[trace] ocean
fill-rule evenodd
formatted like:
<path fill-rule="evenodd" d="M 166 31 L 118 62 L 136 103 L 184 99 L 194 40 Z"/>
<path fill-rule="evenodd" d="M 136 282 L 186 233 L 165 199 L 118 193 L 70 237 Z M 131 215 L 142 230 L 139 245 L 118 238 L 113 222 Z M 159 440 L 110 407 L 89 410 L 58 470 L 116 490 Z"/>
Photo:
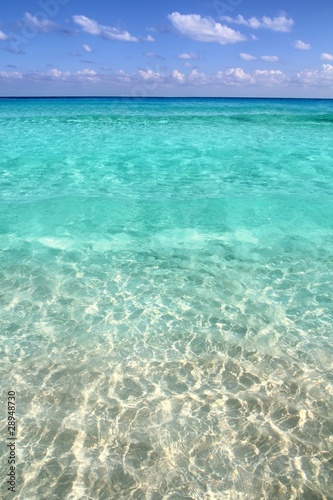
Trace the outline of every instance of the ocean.
<path fill-rule="evenodd" d="M 1 498 L 11 498 L 8 440 L 14 437 L 16 498 L 21 500 L 142 499 L 292 499 L 313 500 L 333 497 L 333 101 L 280 99 L 34 98 L 28 99 L 0 99 L 0 372 L 1 388 Z M 17 424 L 11 435 L 7 420 L 7 396 L 11 398 L 10 424 Z"/>

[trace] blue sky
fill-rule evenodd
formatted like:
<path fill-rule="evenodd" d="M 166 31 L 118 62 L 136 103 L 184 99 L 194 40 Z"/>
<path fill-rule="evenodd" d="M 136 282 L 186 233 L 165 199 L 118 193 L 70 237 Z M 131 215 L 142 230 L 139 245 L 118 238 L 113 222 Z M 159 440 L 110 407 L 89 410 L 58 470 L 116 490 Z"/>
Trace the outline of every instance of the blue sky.
<path fill-rule="evenodd" d="M 333 39 L 332 35 L 333 5 L 332 0 L 318 0 L 314 2 L 299 0 L 172 0 L 165 2 L 146 0 L 114 0 L 108 2 L 100 0 L 27 0 L 23 3 L 3 0 L 0 10 L 0 96 L 92 95 L 163 96 L 261 96 L 284 97 L 333 97 Z"/>

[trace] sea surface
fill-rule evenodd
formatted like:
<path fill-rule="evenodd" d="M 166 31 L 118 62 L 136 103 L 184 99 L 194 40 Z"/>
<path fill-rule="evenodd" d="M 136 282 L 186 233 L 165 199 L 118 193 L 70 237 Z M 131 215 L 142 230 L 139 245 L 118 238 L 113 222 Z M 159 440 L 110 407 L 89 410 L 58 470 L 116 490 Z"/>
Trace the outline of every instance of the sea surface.
<path fill-rule="evenodd" d="M 15 497 L 7 488 L 7 391 L 16 392 L 16 498 L 20 500 L 239 499 L 333 499 L 333 100 L 63 98 L 59 99 L 0 99 L 0 363 L 1 499 Z"/>

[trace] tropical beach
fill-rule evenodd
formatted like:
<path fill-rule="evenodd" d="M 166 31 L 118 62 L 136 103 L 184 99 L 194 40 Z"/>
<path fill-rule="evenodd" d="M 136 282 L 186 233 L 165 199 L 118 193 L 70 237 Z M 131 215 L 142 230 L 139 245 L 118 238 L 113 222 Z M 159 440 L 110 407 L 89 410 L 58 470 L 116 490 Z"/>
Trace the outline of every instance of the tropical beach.
<path fill-rule="evenodd" d="M 19 392 L 20 498 L 186 498 L 238 498 L 298 498 L 329 498 L 331 466 L 330 408 L 332 391 L 332 177 L 332 101 L 192 99 L 17 99 L 0 101 L 1 128 L 7 140 L 0 152 L 5 169 L 1 192 L 1 285 L 2 350 L 1 377 Z M 44 145 L 50 136 L 53 144 Z"/>
<path fill-rule="evenodd" d="M 91 93 L 100 85 L 113 85 L 117 75 L 104 77 L 91 70 L 78 74 L 63 68 L 29 73 L 13 68 L 0 71 L 0 299 L 1 465 L 1 498 L 25 500 L 194 499 L 288 499 L 322 500 L 332 498 L 333 428 L 332 412 L 333 236 L 333 101 L 325 98 L 189 97 L 199 91 L 206 94 L 220 84 L 220 93 L 256 91 L 267 92 L 282 92 L 300 85 L 295 79 L 281 87 L 281 74 L 247 72 L 252 80 L 225 68 L 214 81 L 193 84 L 193 70 L 184 65 L 209 59 L 186 46 L 176 73 L 159 69 L 153 73 L 118 73 L 118 84 L 123 78 L 125 96 L 108 97 Z M 162 18 L 181 33 L 148 30 L 153 42 L 129 31 L 84 21 L 74 2 L 46 19 L 33 13 L 23 19 L 39 30 L 22 48 L 28 57 L 41 36 L 54 36 L 61 44 L 91 35 L 83 51 L 94 55 L 91 39 L 100 37 L 103 43 L 158 43 L 158 34 L 181 43 L 195 35 L 185 25 L 190 14 L 170 13 Z M 294 19 L 284 14 L 274 18 L 237 18 L 234 11 L 229 20 L 216 16 L 216 25 L 203 9 L 190 23 L 218 38 L 194 42 L 209 45 L 226 36 L 235 38 L 238 29 L 270 31 L 278 38 L 292 32 Z M 72 20 L 65 34 L 58 29 L 70 12 Z M 12 48 L 5 23 L 0 40 Z M 42 81 L 47 93 L 56 90 L 58 95 L 38 97 Z M 18 95 L 22 85 L 30 85 L 29 96 Z M 330 64 L 315 75 L 325 80 Z M 230 32 L 218 27 L 222 21 L 228 24 Z M 15 92 L 9 96 L 8 78 Z M 188 96 L 177 95 L 179 85 Z M 77 96 L 67 97 L 76 88 Z"/>

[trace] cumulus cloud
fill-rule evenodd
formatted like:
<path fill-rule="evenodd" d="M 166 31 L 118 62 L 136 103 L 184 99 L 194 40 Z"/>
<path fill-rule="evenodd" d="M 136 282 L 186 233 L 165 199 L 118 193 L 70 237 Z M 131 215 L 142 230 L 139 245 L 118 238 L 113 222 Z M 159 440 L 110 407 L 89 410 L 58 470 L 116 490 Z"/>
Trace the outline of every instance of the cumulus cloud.
<path fill-rule="evenodd" d="M 311 45 L 300 40 L 296 40 L 294 43 L 294 47 L 297 49 L 302 50 L 307 50 L 311 49 Z"/>
<path fill-rule="evenodd" d="M 260 59 L 266 62 L 276 62 L 280 59 L 276 56 L 275 56 L 263 55 L 265 56 L 261 56 Z"/>
<path fill-rule="evenodd" d="M 76 77 L 80 79 L 87 79 L 91 81 L 99 81 L 99 78 L 96 72 L 96 71 L 87 68 L 80 71 L 77 71 L 75 74 Z"/>
<path fill-rule="evenodd" d="M 253 73 L 253 77 L 255 81 L 256 85 L 270 86 L 279 85 L 289 82 L 287 76 L 280 70 L 257 70 Z"/>
<path fill-rule="evenodd" d="M 85 68 L 85 69 L 74 72 L 68 71 L 62 71 L 56 68 L 53 68 L 46 72 L 29 72 L 24 74 L 18 73 L 22 76 L 17 76 L 17 78 L 22 78 L 26 81 L 54 81 L 77 82 L 81 82 L 96 83 L 100 81 L 100 77 L 94 70 Z M 14 73 L 10 73 L 11 75 Z"/>
<path fill-rule="evenodd" d="M 239 32 L 221 24 L 216 22 L 210 18 L 204 18 L 197 14 L 183 15 L 177 12 L 168 15 L 168 18 L 176 30 L 183 35 L 189 38 L 199 41 L 211 43 L 218 43 L 222 45 L 230 44 L 240 42 L 246 40 L 246 37 Z"/>
<path fill-rule="evenodd" d="M 147 88 L 155 87 L 157 85 L 163 86 L 178 85 L 182 85 L 187 83 L 187 76 L 181 72 L 177 68 L 168 73 L 164 72 L 154 71 L 150 69 L 141 69 L 136 73 L 129 74 L 124 71 L 119 71 L 113 74 L 111 78 L 118 82 L 119 82 L 137 85 L 140 84 Z"/>
<path fill-rule="evenodd" d="M 212 82 L 210 77 L 203 72 L 199 72 L 197 71 L 199 70 L 195 69 L 188 75 L 188 81 L 190 84 L 197 85 L 202 85 L 211 84 Z"/>
<path fill-rule="evenodd" d="M 71 73 L 70 71 L 62 71 L 55 69 L 51 70 L 47 73 L 43 75 L 47 78 L 48 76 L 50 79 L 63 80 L 79 81 L 83 82 L 85 81 L 92 82 L 96 82 L 100 81 L 100 78 L 94 70 L 86 68 L 82 70 Z"/>
<path fill-rule="evenodd" d="M 264 16 L 260 19 L 253 17 L 246 19 L 241 15 L 239 15 L 235 18 L 228 16 L 222 16 L 221 19 L 229 23 L 232 23 L 249 27 L 253 29 L 258 29 L 260 28 L 267 29 L 278 32 L 290 32 L 294 24 L 294 20 L 283 13 L 277 17 L 271 18 L 267 16 Z"/>
<path fill-rule="evenodd" d="M 133 93 L 133 89 L 140 89 L 147 92 L 158 89 L 162 90 L 168 88 L 184 86 L 202 87 L 205 92 L 208 87 L 214 87 L 214 92 L 224 86 L 233 87 L 241 89 L 254 88 L 275 88 L 278 92 L 284 87 L 326 88 L 330 89 L 333 84 L 333 64 L 322 64 L 321 69 L 309 69 L 301 71 L 292 76 L 288 76 L 279 70 L 258 69 L 250 72 L 240 67 L 232 67 L 213 74 L 207 74 L 196 69 L 190 70 L 189 74 L 185 74 L 177 69 L 170 71 L 154 71 L 150 69 L 141 69 L 137 72 L 129 73 L 122 70 L 114 72 L 109 68 L 103 68 L 109 70 L 108 73 L 98 73 L 91 69 L 86 68 L 80 71 L 63 71 L 54 67 L 46 72 L 34 72 L 22 73 L 18 71 L 0 71 L 0 81 L 10 83 L 14 81 L 24 84 L 34 82 L 54 81 L 59 82 L 68 82 L 84 84 L 121 85 L 125 92 Z"/>
<path fill-rule="evenodd" d="M 88 53 L 92 53 L 93 51 L 93 50 L 89 45 L 85 44 L 83 44 L 82 47 L 83 50 Z"/>
<path fill-rule="evenodd" d="M 92 35 L 99 36 L 108 40 L 113 40 L 131 42 L 137 42 L 140 40 L 138 38 L 133 36 L 127 31 L 122 31 L 117 29 L 117 28 L 101 25 L 96 21 L 85 16 L 81 15 L 73 15 L 73 22 L 82 28 L 83 31 Z"/>
<path fill-rule="evenodd" d="M 239 54 L 242 59 L 248 61 L 256 60 L 256 57 L 246 53 L 241 53 Z"/>
<path fill-rule="evenodd" d="M 322 59 L 320 60 L 333 61 L 333 55 L 328 53 L 322 53 L 320 57 Z"/>
<path fill-rule="evenodd" d="M 146 82 L 155 83 L 162 83 L 164 79 L 162 74 L 158 72 L 154 72 L 152 69 L 145 70 L 142 69 L 138 71 L 138 76 L 143 80 Z"/>
<path fill-rule="evenodd" d="M 155 40 L 151 35 L 147 35 L 143 40 L 147 42 L 155 42 Z"/>
<path fill-rule="evenodd" d="M 4 80 L 10 81 L 13 80 L 21 79 L 23 78 L 23 74 L 21 72 L 13 71 L 15 72 L 0 71 L 0 78 Z"/>
<path fill-rule="evenodd" d="M 175 69 L 168 73 L 163 73 L 149 69 L 141 69 L 135 73 L 127 73 L 121 70 L 107 74 L 98 74 L 92 69 L 86 69 L 74 72 L 68 71 L 63 71 L 56 68 L 53 68 L 46 72 L 32 72 L 24 74 L 16 71 L 10 72 L 4 71 L 0 72 L 0 79 L 9 82 L 13 80 L 34 81 L 48 81 L 90 83 L 94 84 L 99 82 L 118 83 L 125 84 L 128 89 L 133 85 L 140 85 L 144 88 L 149 89 L 153 88 L 178 85 L 203 86 L 211 85 L 218 86 L 224 85 L 233 86 L 272 86 L 284 83 L 286 79 L 285 75 L 280 71 L 268 70 L 257 70 L 249 74 L 241 68 L 229 68 L 223 71 L 219 71 L 215 74 L 209 75 L 194 69 L 187 75 Z"/>
<path fill-rule="evenodd" d="M 138 72 L 127 76 L 130 83 L 135 84 L 141 84 L 145 87 L 150 88 L 158 85 L 162 86 L 179 85 L 185 84 L 187 80 L 186 75 L 182 73 L 177 69 L 175 69 L 168 73 L 166 72 L 162 72 L 154 71 L 150 69 L 145 70 L 141 68 Z M 124 80 L 124 71 L 120 77 Z M 117 76 L 119 77 L 119 73 Z"/>
<path fill-rule="evenodd" d="M 296 83 L 301 84 L 305 86 L 313 86 L 318 87 L 325 86 L 329 85 L 330 87 L 333 83 L 333 65 L 329 64 L 323 64 L 320 70 L 304 70 L 297 73 L 294 80 Z M 332 58 L 333 61 L 333 55 Z"/>
<path fill-rule="evenodd" d="M 53 68 L 47 73 L 42 73 L 39 75 L 44 76 L 48 76 L 53 79 L 65 79 L 72 74 L 68 71 L 63 72 L 55 68 Z"/>
<path fill-rule="evenodd" d="M 192 85 L 198 86 L 207 85 L 223 85 L 240 87 L 241 86 L 260 86 L 267 87 L 281 85 L 289 82 L 286 76 L 281 70 L 256 70 L 253 72 L 249 73 L 238 67 L 236 68 L 228 68 L 227 70 L 219 71 L 214 75 L 209 76 L 204 73 L 200 73 L 196 70 L 192 71 L 187 78 L 187 82 Z"/>
<path fill-rule="evenodd" d="M 10 37 L 0 30 L 0 41 L 6 41 L 10 40 Z"/>
<path fill-rule="evenodd" d="M 111 79 L 112 78 L 116 81 L 123 83 L 134 83 L 134 81 L 132 79 L 132 75 L 128 74 L 123 70 L 118 70 L 117 72 L 111 75 Z"/>
<path fill-rule="evenodd" d="M 234 85 L 248 83 L 253 83 L 251 74 L 246 73 L 242 68 L 230 68 L 224 71 L 219 71 L 216 76 L 219 81 L 227 85 Z"/>
<path fill-rule="evenodd" d="M 185 75 L 176 69 L 172 71 L 171 75 L 172 79 L 181 84 L 185 83 L 186 80 Z"/>

